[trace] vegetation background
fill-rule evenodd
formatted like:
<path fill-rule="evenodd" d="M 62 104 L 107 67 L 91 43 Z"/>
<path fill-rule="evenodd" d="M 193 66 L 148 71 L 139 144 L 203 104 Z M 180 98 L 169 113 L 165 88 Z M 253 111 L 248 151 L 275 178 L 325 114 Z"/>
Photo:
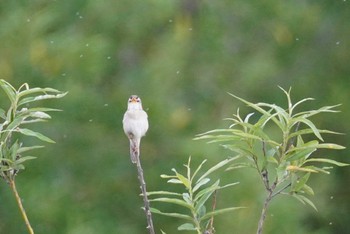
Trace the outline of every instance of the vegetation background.
<path fill-rule="evenodd" d="M 196 134 L 228 125 L 222 119 L 231 115 L 239 106 L 244 113 L 251 111 L 225 92 L 229 92 L 253 102 L 263 101 L 281 105 L 286 103 L 285 96 L 277 87 L 292 88 L 292 97 L 297 101 L 306 97 L 317 98 L 303 107 L 310 109 L 341 103 L 341 113 L 320 115 L 315 121 L 320 127 L 347 133 L 350 128 L 349 88 L 350 68 L 350 0 L 293 1 L 223 0 L 219 1 L 199 0 L 153 0 L 147 1 L 125 0 L 75 0 L 41 0 L 25 1 L 0 1 L 0 77 L 17 87 L 26 81 L 30 86 L 51 87 L 70 92 L 64 99 L 46 102 L 46 106 L 61 108 L 64 112 L 53 113 L 54 119 L 47 124 L 42 124 L 36 128 L 58 142 L 35 152 L 38 159 L 28 162 L 27 167 L 17 179 L 17 185 L 33 227 L 37 233 L 61 234 L 134 233 L 145 233 L 146 219 L 140 207 L 143 205 L 135 168 L 130 162 L 128 141 L 122 130 L 122 120 L 129 94 L 139 94 L 149 115 L 150 129 L 142 144 L 141 156 L 149 190 L 173 189 L 158 175 L 168 173 L 174 166 L 180 170 L 190 154 L 193 164 L 198 164 L 206 157 L 211 165 L 229 156 L 230 152 L 217 145 L 191 140 Z M 273 202 L 266 222 L 265 233 L 349 233 L 350 213 L 350 169 L 346 168 L 335 168 L 330 176 L 318 175 L 311 180 L 316 193 L 314 200 L 320 211 L 314 211 L 291 198 L 280 198 Z M 257 184 L 258 174 L 245 168 L 239 171 L 224 173 L 224 181 L 241 181 L 240 185 L 218 193 L 219 206 L 247 206 L 247 209 L 216 217 L 215 222 L 217 233 L 255 233 L 264 195 L 262 184 Z M 0 233 L 27 233 L 8 185 L 0 183 Z M 177 233 L 176 228 L 180 222 L 168 217 L 154 216 L 155 227 L 169 233 Z M 318 155 L 350 163 L 348 150 L 329 152 L 325 150 Z M 333 136 L 326 140 L 350 147 L 350 139 L 348 135 Z M 0 93 L 0 106 L 8 106 L 4 94 Z M 157 207 L 166 211 L 175 207 Z"/>

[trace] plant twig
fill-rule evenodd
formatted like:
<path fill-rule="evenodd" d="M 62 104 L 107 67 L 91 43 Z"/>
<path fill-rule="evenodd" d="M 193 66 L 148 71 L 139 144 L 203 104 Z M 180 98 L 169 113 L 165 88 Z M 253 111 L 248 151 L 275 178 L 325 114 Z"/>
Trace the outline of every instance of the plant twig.
<path fill-rule="evenodd" d="M 269 204 L 271 200 L 274 196 L 274 191 L 277 185 L 277 180 L 271 185 L 270 189 L 266 189 L 268 190 L 268 194 L 265 200 L 263 208 L 261 214 L 258 224 L 257 234 L 262 234 L 264 224 L 265 218 L 266 220 L 266 215 Z"/>
<path fill-rule="evenodd" d="M 215 233 L 214 224 L 214 216 L 213 214 L 210 220 L 209 225 L 209 226 L 205 233 L 206 234 L 213 234 Z M 213 199 L 212 210 L 214 212 L 216 208 L 217 200 L 217 196 L 218 190 L 215 190 L 213 195 Z"/>
<path fill-rule="evenodd" d="M 25 210 L 22 204 L 21 198 L 20 198 L 17 190 L 16 187 L 14 178 L 10 178 L 8 182 L 14 194 L 19 208 L 21 213 L 24 220 L 29 233 L 32 234 L 34 234 L 34 232 L 32 228 L 28 218 L 26 214 Z"/>
<path fill-rule="evenodd" d="M 140 186 L 142 193 L 144 204 L 144 210 L 146 215 L 147 221 L 147 225 L 148 223 L 147 229 L 148 229 L 150 234 L 155 234 L 153 223 L 152 216 L 150 209 L 149 201 L 147 195 L 146 183 L 144 179 L 143 170 L 141 164 L 139 155 L 138 154 L 136 158 L 137 160 L 136 164 L 138 172 L 138 177 L 140 184 Z"/>

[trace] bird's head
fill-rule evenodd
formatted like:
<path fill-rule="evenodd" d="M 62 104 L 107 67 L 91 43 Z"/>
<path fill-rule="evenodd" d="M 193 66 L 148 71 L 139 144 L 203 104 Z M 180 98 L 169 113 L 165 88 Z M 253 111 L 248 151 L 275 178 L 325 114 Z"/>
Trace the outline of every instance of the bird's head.
<path fill-rule="evenodd" d="M 142 103 L 140 98 L 136 95 L 132 95 L 128 100 L 128 110 L 142 110 Z"/>

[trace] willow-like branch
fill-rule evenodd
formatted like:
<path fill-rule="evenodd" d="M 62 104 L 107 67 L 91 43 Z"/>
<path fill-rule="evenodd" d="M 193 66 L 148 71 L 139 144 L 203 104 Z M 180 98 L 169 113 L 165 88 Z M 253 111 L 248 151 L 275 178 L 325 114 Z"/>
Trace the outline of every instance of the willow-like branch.
<path fill-rule="evenodd" d="M 143 171 L 141 164 L 139 155 L 136 156 L 137 161 L 136 164 L 138 173 L 138 177 L 140 184 L 140 186 L 142 193 L 144 204 L 144 210 L 146 215 L 147 221 L 147 225 L 148 223 L 147 229 L 148 229 L 150 234 L 155 234 L 153 223 L 152 216 L 150 209 L 149 201 L 147 195 L 146 183 L 144 178 Z"/>
<path fill-rule="evenodd" d="M 19 208 L 21 213 L 24 220 L 29 233 L 32 234 L 34 234 L 34 232 L 32 228 L 28 218 L 26 214 L 25 210 L 22 204 L 21 198 L 20 198 L 17 190 L 16 187 L 14 178 L 12 178 L 8 181 L 12 191 L 13 191 L 15 197 Z"/>

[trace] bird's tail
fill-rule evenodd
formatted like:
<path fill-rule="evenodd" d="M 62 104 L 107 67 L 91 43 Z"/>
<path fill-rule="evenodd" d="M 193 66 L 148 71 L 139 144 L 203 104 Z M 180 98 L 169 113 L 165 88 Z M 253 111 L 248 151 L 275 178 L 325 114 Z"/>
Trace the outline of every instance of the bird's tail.
<path fill-rule="evenodd" d="M 140 154 L 140 140 L 134 139 L 130 139 L 130 156 L 132 163 L 136 164 Z"/>

